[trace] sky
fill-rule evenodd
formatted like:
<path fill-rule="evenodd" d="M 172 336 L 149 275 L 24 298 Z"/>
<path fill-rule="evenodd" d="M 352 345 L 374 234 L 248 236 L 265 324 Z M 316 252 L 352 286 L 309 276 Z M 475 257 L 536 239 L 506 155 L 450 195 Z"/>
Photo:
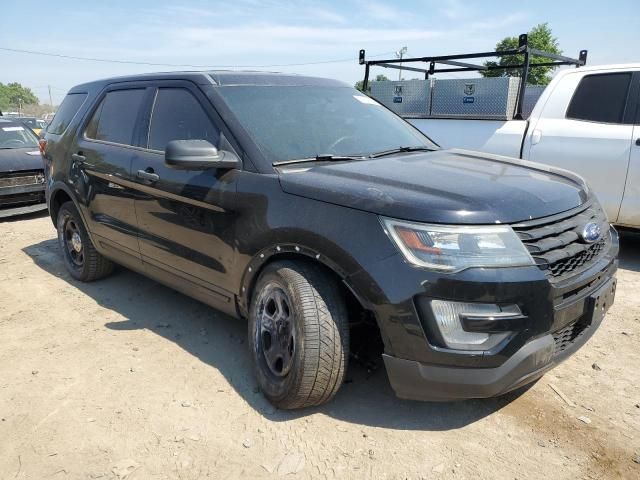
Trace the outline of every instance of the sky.
<path fill-rule="evenodd" d="M 0 48 L 18 49 L 72 56 L 170 65 L 142 65 L 76 60 L 0 50 L 0 82 L 21 82 L 48 104 L 48 84 L 52 92 L 54 104 L 58 104 L 71 86 L 90 80 L 127 74 L 158 71 L 208 69 L 171 66 L 183 65 L 291 72 L 334 78 L 353 83 L 363 77 L 363 67 L 357 63 L 358 49 L 365 48 L 369 58 L 390 58 L 402 47 L 407 46 L 409 56 L 440 55 L 491 50 L 500 39 L 522 33 L 539 23 L 548 22 L 566 55 L 576 57 L 581 49 L 589 49 L 588 64 L 640 62 L 640 53 L 634 51 L 640 40 L 640 11 L 637 0 L 593 1 L 540 0 L 536 1 L 408 0 L 393 3 L 376 0 L 285 1 L 277 0 L 185 0 L 178 2 L 159 0 L 113 0 L 93 3 L 86 0 L 60 0 L 29 5 L 15 0 L 0 0 Z M 371 72 L 395 75 L 394 71 L 377 68 Z"/>

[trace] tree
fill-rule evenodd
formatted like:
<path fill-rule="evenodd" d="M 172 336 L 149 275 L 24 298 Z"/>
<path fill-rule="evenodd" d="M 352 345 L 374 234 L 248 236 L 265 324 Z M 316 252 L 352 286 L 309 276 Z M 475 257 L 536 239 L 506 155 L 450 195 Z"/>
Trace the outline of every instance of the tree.
<path fill-rule="evenodd" d="M 382 74 L 380 74 L 376 76 L 375 80 L 370 80 L 368 85 L 367 92 L 371 92 L 371 83 L 374 81 L 389 81 L 389 78 Z M 359 81 L 355 83 L 355 88 L 362 92 L 363 90 L 363 81 Z"/>
<path fill-rule="evenodd" d="M 550 28 L 547 23 L 542 23 L 531 29 L 528 34 L 528 42 L 530 47 L 540 50 L 556 54 L 562 54 L 557 38 L 554 37 Z M 547 85 L 551 79 L 550 74 L 554 67 L 537 67 L 529 69 L 528 83 L 535 85 Z M 514 55 L 516 56 L 500 57 L 499 62 L 491 61 L 484 62 L 486 66 L 505 66 L 522 64 L 524 61 L 524 55 Z M 520 76 L 522 70 L 518 69 L 510 70 L 488 70 L 480 72 L 482 76 L 487 77 Z M 517 49 L 518 45 L 518 37 L 506 37 L 496 45 L 496 51 L 502 51 L 506 50 Z M 547 62 L 550 60 L 543 57 L 532 55 L 530 58 L 530 63 L 538 63 Z"/>
<path fill-rule="evenodd" d="M 0 110 L 4 110 L 15 109 L 22 105 L 36 105 L 39 103 L 38 99 L 33 92 L 29 89 L 16 82 L 12 83 L 4 84 L 0 82 Z"/>

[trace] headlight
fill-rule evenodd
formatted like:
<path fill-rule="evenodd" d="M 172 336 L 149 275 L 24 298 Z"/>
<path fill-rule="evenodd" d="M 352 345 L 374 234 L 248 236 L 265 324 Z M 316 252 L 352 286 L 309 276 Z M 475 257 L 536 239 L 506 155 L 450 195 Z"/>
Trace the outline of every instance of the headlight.
<path fill-rule="evenodd" d="M 535 265 L 534 261 L 526 248 L 511 228 L 503 225 L 487 226 L 452 226 L 416 223 L 381 217 L 386 232 L 403 254 L 406 260 L 414 265 L 445 272 L 456 272 L 472 267 L 506 267 Z"/>

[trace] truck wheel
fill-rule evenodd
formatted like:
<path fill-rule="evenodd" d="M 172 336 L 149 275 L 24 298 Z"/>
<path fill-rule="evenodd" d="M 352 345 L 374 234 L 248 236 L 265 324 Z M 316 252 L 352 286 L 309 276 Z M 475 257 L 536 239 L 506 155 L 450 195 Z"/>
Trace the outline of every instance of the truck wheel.
<path fill-rule="evenodd" d="M 86 282 L 102 278 L 113 272 L 114 264 L 109 260 L 98 253 L 92 243 L 82 222 L 80 215 L 72 201 L 63 204 L 59 210 L 56 223 L 57 227 L 58 242 L 63 254 L 65 266 L 73 278 Z"/>
<path fill-rule="evenodd" d="M 293 409 L 319 405 L 331 400 L 343 382 L 347 366 L 349 342 L 348 318 L 344 299 L 334 280 L 317 267 L 300 262 L 282 261 L 268 265 L 260 276 L 255 287 L 250 310 L 249 327 L 249 343 L 259 386 L 271 403 L 281 409 Z"/>

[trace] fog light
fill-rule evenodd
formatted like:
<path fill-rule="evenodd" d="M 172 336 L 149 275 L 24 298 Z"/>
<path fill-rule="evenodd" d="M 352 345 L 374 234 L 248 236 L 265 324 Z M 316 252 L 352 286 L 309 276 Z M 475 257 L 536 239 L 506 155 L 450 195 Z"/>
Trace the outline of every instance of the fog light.
<path fill-rule="evenodd" d="M 504 322 L 500 322 L 501 327 L 499 332 L 491 332 L 486 328 L 482 328 L 483 331 L 469 331 L 463 327 L 462 318 L 471 319 L 485 325 L 491 322 L 497 322 L 501 320 L 520 320 L 524 318 L 518 306 L 514 305 L 503 307 L 493 304 L 454 302 L 438 300 L 431 300 L 431 308 L 443 339 L 448 348 L 462 350 L 488 350 L 494 347 L 507 337 L 512 332 L 503 328 Z"/>

